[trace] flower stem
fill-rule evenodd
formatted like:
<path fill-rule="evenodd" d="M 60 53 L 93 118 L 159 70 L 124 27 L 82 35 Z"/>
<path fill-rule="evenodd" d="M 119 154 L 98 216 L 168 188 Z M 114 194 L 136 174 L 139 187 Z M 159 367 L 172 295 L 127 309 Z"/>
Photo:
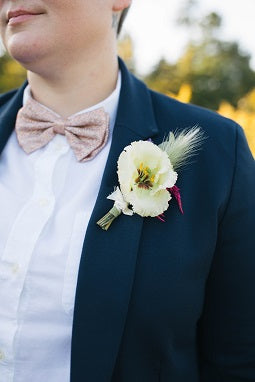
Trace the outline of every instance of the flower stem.
<path fill-rule="evenodd" d="M 104 230 L 107 231 L 111 224 L 115 219 L 117 217 L 121 214 L 121 212 L 118 208 L 114 206 L 111 210 L 98 221 L 97 220 L 97 224 Z"/>

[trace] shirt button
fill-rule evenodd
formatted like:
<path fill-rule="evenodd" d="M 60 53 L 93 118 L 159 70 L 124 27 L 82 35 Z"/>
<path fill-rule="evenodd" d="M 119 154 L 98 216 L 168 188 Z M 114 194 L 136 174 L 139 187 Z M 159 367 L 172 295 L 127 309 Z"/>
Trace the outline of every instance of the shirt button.
<path fill-rule="evenodd" d="M 50 202 L 49 199 L 45 198 L 41 198 L 40 200 L 39 198 L 39 205 L 42 207 L 47 207 L 48 206 Z"/>
<path fill-rule="evenodd" d="M 16 263 L 12 265 L 12 272 L 13 274 L 17 274 L 18 273 L 20 268 L 19 264 Z"/>
<path fill-rule="evenodd" d="M 5 356 L 3 351 L 0 350 L 0 361 L 3 360 L 4 360 Z"/>

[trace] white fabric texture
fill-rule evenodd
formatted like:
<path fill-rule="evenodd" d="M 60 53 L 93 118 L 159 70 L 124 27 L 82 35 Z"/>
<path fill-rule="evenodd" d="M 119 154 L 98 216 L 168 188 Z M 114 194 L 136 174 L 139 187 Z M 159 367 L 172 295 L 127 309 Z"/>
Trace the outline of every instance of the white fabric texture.
<path fill-rule="evenodd" d="M 116 88 L 108 98 L 86 111 L 101 107 L 110 114 L 110 132 L 107 144 L 93 160 L 83 163 L 77 161 L 64 136 L 58 135 L 46 146 L 28 155 L 20 148 L 14 130 L 0 158 L 0 196 L 1 204 L 0 229 L 0 382 L 68 382 L 70 378 L 71 339 L 75 293 L 81 251 L 87 227 L 98 193 L 111 142 L 112 133 L 117 111 L 121 82 L 120 71 Z M 23 103 L 29 98 L 29 86 L 25 89 Z"/>

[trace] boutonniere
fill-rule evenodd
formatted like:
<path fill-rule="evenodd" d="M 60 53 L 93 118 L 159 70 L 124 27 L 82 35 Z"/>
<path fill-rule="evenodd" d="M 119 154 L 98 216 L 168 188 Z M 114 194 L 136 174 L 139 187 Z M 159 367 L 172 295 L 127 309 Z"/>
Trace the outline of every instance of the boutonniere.
<path fill-rule="evenodd" d="M 180 211 L 183 213 L 180 191 L 176 184 L 178 176 L 178 171 L 199 148 L 204 138 L 202 131 L 198 126 L 194 128 L 177 133 L 171 132 L 161 144 L 157 145 L 150 141 L 137 141 L 133 142 L 123 150 L 119 157 L 117 164 L 118 168 L 117 172 L 118 176 L 119 184 L 111 194 L 107 198 L 115 202 L 110 211 L 102 218 L 97 223 L 102 229 L 107 230 L 111 224 L 121 213 L 131 216 L 135 213 L 143 217 L 157 217 L 164 222 L 164 213 L 168 208 L 172 196 L 177 200 Z"/>

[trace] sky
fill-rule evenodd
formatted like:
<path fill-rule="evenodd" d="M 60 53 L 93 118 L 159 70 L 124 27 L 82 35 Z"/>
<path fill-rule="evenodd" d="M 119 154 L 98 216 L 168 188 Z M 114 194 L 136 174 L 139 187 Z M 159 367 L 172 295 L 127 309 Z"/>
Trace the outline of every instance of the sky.
<path fill-rule="evenodd" d="M 136 67 L 139 74 L 147 74 L 160 59 L 164 56 L 168 61 L 173 62 L 180 56 L 189 38 L 189 32 L 186 30 L 176 25 L 176 19 L 185 0 L 134 0 L 123 29 L 122 34 L 128 33 L 132 37 L 134 44 L 134 52 Z M 252 57 L 251 65 L 255 69 L 255 7 L 255 0 L 199 0 L 199 15 L 205 15 L 214 10 L 223 17 L 223 24 L 221 34 L 222 40 L 235 40 L 239 42 L 243 51 L 249 53 Z"/>

